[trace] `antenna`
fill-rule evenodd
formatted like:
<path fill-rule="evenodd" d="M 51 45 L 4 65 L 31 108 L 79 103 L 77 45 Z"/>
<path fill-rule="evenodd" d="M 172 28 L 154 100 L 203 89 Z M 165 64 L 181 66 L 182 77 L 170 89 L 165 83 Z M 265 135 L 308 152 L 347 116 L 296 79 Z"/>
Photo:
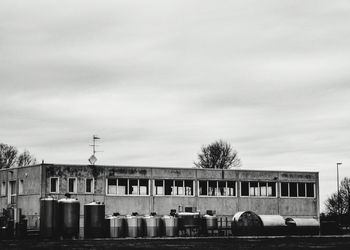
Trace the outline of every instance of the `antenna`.
<path fill-rule="evenodd" d="M 93 150 L 93 153 L 88 160 L 89 160 L 90 164 L 94 165 L 97 160 L 96 155 L 95 157 L 96 152 L 102 152 L 100 151 L 96 151 L 96 147 L 100 145 L 96 145 L 96 140 L 102 139 L 101 138 L 95 135 L 93 135 L 93 144 L 88 146 L 92 146 Z"/>

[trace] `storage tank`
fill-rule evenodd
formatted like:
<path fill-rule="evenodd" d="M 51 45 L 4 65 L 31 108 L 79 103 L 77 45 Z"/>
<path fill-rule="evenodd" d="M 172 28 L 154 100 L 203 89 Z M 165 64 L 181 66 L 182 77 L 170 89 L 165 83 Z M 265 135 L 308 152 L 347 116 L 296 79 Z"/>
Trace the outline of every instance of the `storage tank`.
<path fill-rule="evenodd" d="M 112 215 L 114 216 L 110 216 L 106 217 L 107 223 L 107 236 L 109 237 L 116 238 L 120 238 L 125 236 L 125 216 L 115 215 L 117 216 Z"/>
<path fill-rule="evenodd" d="M 142 217 L 141 217 L 137 215 L 127 215 L 126 218 L 126 228 L 127 236 L 132 238 L 141 237 L 143 236 L 142 225 Z"/>
<path fill-rule="evenodd" d="M 178 218 L 174 216 L 164 215 L 161 219 L 162 223 L 163 235 L 169 237 L 174 237 L 178 235 Z"/>
<path fill-rule="evenodd" d="M 144 236 L 151 237 L 155 237 L 159 236 L 160 224 L 160 219 L 158 216 L 154 215 L 147 215 L 142 218 L 144 227 Z"/>
<path fill-rule="evenodd" d="M 105 206 L 103 203 L 97 202 L 90 202 L 92 203 L 85 204 L 84 207 L 84 238 L 103 238 L 105 235 L 104 230 Z"/>
<path fill-rule="evenodd" d="M 57 237 L 58 235 L 59 230 L 58 225 L 58 200 L 51 197 L 47 197 L 49 198 L 42 198 L 40 201 L 40 233 L 41 237 L 46 238 L 50 238 Z"/>
<path fill-rule="evenodd" d="M 199 212 L 180 212 L 179 214 L 178 212 L 179 222 L 179 227 L 183 228 L 190 227 L 199 227 L 200 221 L 200 216 Z"/>
<path fill-rule="evenodd" d="M 261 220 L 259 216 L 258 215 L 251 211 L 240 211 L 242 212 L 237 212 L 233 217 L 231 227 L 233 236 L 234 235 L 259 235 L 261 232 L 263 225 Z"/>
<path fill-rule="evenodd" d="M 289 234 L 296 235 L 318 235 L 320 231 L 320 224 L 318 220 L 313 218 L 303 218 L 287 217 L 285 221 L 288 227 Z"/>
<path fill-rule="evenodd" d="M 58 200 L 59 226 L 59 235 L 63 237 L 64 238 L 78 238 L 79 236 L 79 230 L 80 208 L 80 204 L 78 200 L 76 199 L 68 198 L 65 198 Z"/>
<path fill-rule="evenodd" d="M 204 225 L 207 231 L 208 230 L 216 230 L 218 227 L 218 220 L 216 216 L 217 215 L 211 215 L 207 214 L 203 216 L 203 222 L 205 223 Z"/>
<path fill-rule="evenodd" d="M 262 223 L 263 228 L 262 229 L 261 234 L 264 235 L 286 235 L 287 233 L 287 228 L 286 223 L 283 217 L 279 215 L 259 215 L 259 217 Z"/>

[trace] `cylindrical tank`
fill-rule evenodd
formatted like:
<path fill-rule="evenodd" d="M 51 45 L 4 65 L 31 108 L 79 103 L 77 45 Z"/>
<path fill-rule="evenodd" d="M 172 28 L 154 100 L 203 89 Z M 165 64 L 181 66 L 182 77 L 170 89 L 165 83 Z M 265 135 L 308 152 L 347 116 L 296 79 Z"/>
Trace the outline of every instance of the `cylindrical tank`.
<path fill-rule="evenodd" d="M 159 236 L 160 222 L 160 218 L 157 216 L 145 216 L 141 219 L 143 219 L 144 231 L 144 236 L 151 237 L 155 237 Z"/>
<path fill-rule="evenodd" d="M 106 216 L 107 224 L 107 233 L 109 237 L 116 238 L 124 237 L 125 235 L 125 217 L 123 216 L 108 216 L 107 218 Z"/>
<path fill-rule="evenodd" d="M 289 234 L 298 235 L 318 235 L 320 232 L 320 223 L 317 219 L 311 218 L 301 218 L 290 217 L 286 218 L 286 223 L 288 227 Z"/>
<path fill-rule="evenodd" d="M 164 235 L 169 237 L 173 237 L 178 235 L 178 218 L 173 216 L 165 215 L 161 218 L 161 219 L 164 230 Z"/>
<path fill-rule="evenodd" d="M 80 208 L 80 204 L 78 200 L 70 198 L 64 198 L 59 200 L 58 199 L 59 223 L 59 235 L 63 237 L 64 238 L 78 238 L 79 236 L 79 230 Z"/>
<path fill-rule="evenodd" d="M 100 203 L 101 202 L 90 202 L 92 203 L 85 204 L 84 207 L 84 238 L 102 238 L 105 236 L 104 231 L 105 205 Z"/>
<path fill-rule="evenodd" d="M 126 218 L 126 226 L 127 236 L 130 237 L 136 238 L 137 237 L 141 237 L 143 236 L 142 227 L 142 217 L 135 215 L 127 215 Z"/>
<path fill-rule="evenodd" d="M 259 235 L 261 232 L 263 225 L 261 220 L 258 215 L 251 211 L 240 211 L 242 212 L 237 212 L 232 219 L 232 234 L 235 235 Z"/>
<path fill-rule="evenodd" d="M 285 221 L 283 217 L 279 215 L 259 215 L 259 217 L 262 223 L 263 227 L 261 233 L 263 235 L 286 235 L 287 233 L 287 227 Z"/>
<path fill-rule="evenodd" d="M 200 214 L 197 212 L 180 212 L 179 214 L 178 212 L 179 222 L 179 227 L 183 228 L 190 227 L 198 227 L 200 223 Z"/>
<path fill-rule="evenodd" d="M 205 225 L 207 230 L 214 230 L 218 228 L 218 220 L 216 216 L 214 215 L 209 215 L 207 214 L 203 216 L 203 218 L 205 221 Z"/>
<path fill-rule="evenodd" d="M 41 237 L 48 238 L 57 237 L 58 235 L 58 200 L 51 197 L 47 197 L 49 198 L 42 198 L 40 201 L 40 231 Z"/>

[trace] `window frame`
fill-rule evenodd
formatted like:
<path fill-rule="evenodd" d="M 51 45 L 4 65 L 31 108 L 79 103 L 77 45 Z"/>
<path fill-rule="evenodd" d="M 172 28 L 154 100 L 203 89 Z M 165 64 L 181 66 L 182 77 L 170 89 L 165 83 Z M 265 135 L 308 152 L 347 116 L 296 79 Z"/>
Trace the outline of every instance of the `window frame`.
<path fill-rule="evenodd" d="M 240 181 L 240 197 L 249 198 L 247 197 L 260 198 L 277 198 L 277 182 L 269 180 L 253 180 L 251 181 Z M 242 184 L 244 183 L 248 183 L 248 195 L 242 195 Z M 268 188 L 269 188 L 269 184 L 274 184 L 275 195 L 269 195 Z M 250 193 L 251 189 L 251 183 L 257 183 L 257 186 L 254 187 L 254 195 Z M 261 187 L 265 187 L 266 195 L 261 195 Z M 255 190 L 257 190 L 257 194 L 255 194 Z M 272 192 L 273 190 L 273 186 L 271 186 L 272 188 Z M 265 185 L 260 185 L 263 184 Z"/>
<path fill-rule="evenodd" d="M 0 193 L 1 198 L 2 197 L 6 197 L 6 182 L 4 179 L 2 182 L 1 180 Z"/>
<path fill-rule="evenodd" d="M 152 180 L 153 184 L 153 196 L 157 196 L 157 197 L 161 196 L 172 197 L 194 197 L 196 192 L 195 191 L 195 180 L 193 179 L 154 179 Z M 162 181 L 163 185 L 163 194 L 156 194 L 156 187 L 155 182 L 158 181 Z M 186 185 L 186 181 L 191 181 L 192 183 L 192 194 L 187 195 Z M 172 185 L 171 183 L 172 192 L 170 194 L 166 194 L 166 181 L 171 181 Z M 178 190 L 176 189 L 175 191 L 175 187 L 180 187 L 182 191 L 183 194 L 177 194 Z M 175 186 L 176 181 L 180 181 L 182 182 L 182 186 Z"/>
<path fill-rule="evenodd" d="M 72 194 L 77 194 L 78 192 L 78 182 L 77 177 L 68 177 L 67 180 L 67 193 Z M 72 193 L 69 189 L 69 183 L 70 185 L 69 181 L 71 180 L 75 180 L 73 184 L 74 184 L 73 189 Z"/>
<path fill-rule="evenodd" d="M 299 199 L 312 199 L 316 198 L 316 183 L 314 182 L 299 182 L 291 181 L 289 182 L 280 182 L 280 198 Z M 290 183 L 295 183 L 296 185 L 296 196 L 290 196 Z M 282 183 L 286 183 L 288 187 L 288 195 L 286 196 L 282 196 Z M 299 196 L 299 186 L 300 184 L 304 184 L 305 190 L 304 189 L 305 195 L 306 196 Z M 308 184 L 313 185 L 313 196 L 308 196 Z"/>
<path fill-rule="evenodd" d="M 197 183 L 198 197 L 213 197 L 218 198 L 223 197 L 227 198 L 228 197 L 237 197 L 237 183 L 239 183 L 235 180 L 207 180 L 207 179 L 205 180 L 201 179 L 203 180 L 198 180 Z M 209 191 L 209 182 L 216 182 L 215 193 L 215 195 L 211 195 Z M 228 182 L 234 182 L 234 195 L 228 195 Z M 206 188 L 207 186 L 206 195 L 200 193 L 200 182 L 206 182 Z M 225 195 L 221 195 L 220 193 L 219 186 L 219 182 L 225 182 L 225 186 L 224 189 Z"/>
<path fill-rule="evenodd" d="M 95 179 L 93 178 L 85 178 L 85 183 L 84 181 L 85 185 L 85 193 L 88 194 L 94 194 L 95 192 Z M 91 190 L 89 193 L 87 190 L 87 180 L 91 180 Z"/>
<path fill-rule="evenodd" d="M 49 182 L 49 193 L 54 194 L 58 194 L 59 192 L 59 187 L 60 187 L 59 183 L 60 177 L 50 177 Z M 52 183 L 52 179 L 57 179 L 56 186 L 56 191 L 54 192 L 52 192 L 52 185 L 51 187 Z"/>
<path fill-rule="evenodd" d="M 121 177 L 123 178 L 106 178 L 106 190 L 105 194 L 108 196 L 116 196 L 127 197 L 131 197 L 138 196 L 136 197 L 142 196 L 146 197 L 151 195 L 151 191 L 150 187 L 151 183 L 151 180 L 146 178 L 127 178 Z M 126 193 L 122 194 L 118 193 L 119 181 L 121 179 L 126 180 Z M 130 186 L 130 180 L 137 180 L 137 194 L 129 194 Z M 147 193 L 149 194 L 140 194 L 140 180 L 146 180 L 147 182 Z M 111 180 L 115 180 L 116 182 L 115 187 L 116 185 L 116 193 L 109 193 L 109 188 L 108 181 Z"/>

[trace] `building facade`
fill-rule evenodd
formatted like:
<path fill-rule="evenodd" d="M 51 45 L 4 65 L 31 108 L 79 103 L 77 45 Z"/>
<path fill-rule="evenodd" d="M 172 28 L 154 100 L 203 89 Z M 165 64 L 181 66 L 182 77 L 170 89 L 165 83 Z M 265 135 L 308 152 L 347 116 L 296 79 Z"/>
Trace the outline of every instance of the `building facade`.
<path fill-rule="evenodd" d="M 217 215 L 232 217 L 236 212 L 249 210 L 261 214 L 278 214 L 284 216 L 319 218 L 319 179 L 318 172 L 260 171 L 239 169 L 229 170 L 186 168 L 128 167 L 123 166 L 108 166 L 41 164 L 27 167 L 4 169 L 0 170 L 0 209 L 12 206 L 22 209 L 22 214 L 28 218 L 28 227 L 34 229 L 39 227 L 40 203 L 40 198 L 50 196 L 62 199 L 66 193 L 79 200 L 81 205 L 81 222 L 83 226 L 83 205 L 92 201 L 104 202 L 106 209 L 106 214 L 112 214 L 116 212 L 123 214 L 130 214 L 135 211 L 141 214 L 148 214 L 153 211 L 159 214 L 169 214 L 170 209 L 178 209 L 184 207 L 196 207 L 198 211 L 216 210 Z"/>

